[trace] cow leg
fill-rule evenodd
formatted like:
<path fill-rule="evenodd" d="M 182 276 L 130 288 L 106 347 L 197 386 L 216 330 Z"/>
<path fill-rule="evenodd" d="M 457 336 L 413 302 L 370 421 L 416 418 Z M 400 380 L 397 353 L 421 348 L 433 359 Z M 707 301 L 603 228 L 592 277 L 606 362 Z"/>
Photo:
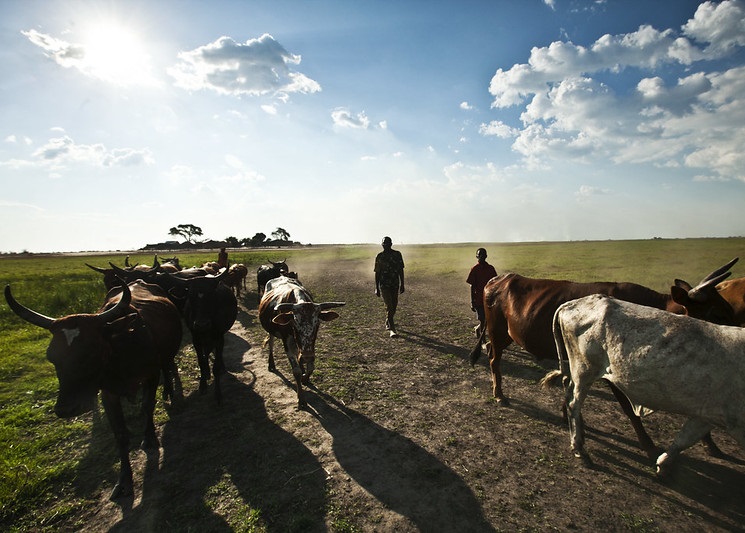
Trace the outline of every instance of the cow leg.
<path fill-rule="evenodd" d="M 724 453 L 720 449 L 713 440 L 710 431 L 701 439 L 701 441 L 707 454 L 712 457 L 716 457 L 720 458 L 724 457 Z"/>
<path fill-rule="evenodd" d="M 216 340 L 215 351 L 214 349 L 215 358 L 213 366 L 213 374 L 215 382 L 215 395 L 218 406 L 222 403 L 222 397 L 220 379 L 221 374 L 225 372 L 223 356 L 224 340 L 224 336 L 219 336 Z"/>
<path fill-rule="evenodd" d="M 270 334 L 268 338 L 269 353 L 268 362 L 268 371 L 272 372 L 276 372 L 276 367 L 273 354 L 274 341 L 274 337 Z"/>
<path fill-rule="evenodd" d="M 115 500 L 119 498 L 133 496 L 133 478 L 131 466 L 129 459 L 129 436 L 125 422 L 121 404 L 120 397 L 105 391 L 101 392 L 103 406 L 113 432 L 119 454 L 120 462 L 120 469 L 119 478 L 110 496 L 110 500 Z"/>
<path fill-rule="evenodd" d="M 502 386 L 501 361 L 503 350 L 507 346 L 501 346 L 492 341 L 489 345 L 489 363 L 492 382 L 492 387 L 493 395 L 498 405 L 506 407 L 510 405 L 509 400 L 504 396 Z"/>
<path fill-rule="evenodd" d="M 570 380 L 566 389 L 565 403 L 567 410 L 567 420 L 569 425 L 570 437 L 570 444 L 575 457 L 581 458 L 586 466 L 591 466 L 592 462 L 588 454 L 584 449 L 584 422 L 581 413 L 581 408 L 586 398 L 589 386 L 583 386 L 581 381 L 577 382 Z"/>
<path fill-rule="evenodd" d="M 285 344 L 287 356 L 292 369 L 293 375 L 295 379 L 298 402 L 298 409 L 302 409 L 306 407 L 307 403 L 304 398 L 302 385 L 303 375 L 303 371 L 298 361 L 298 352 L 293 342 L 291 346 L 289 342 Z"/>
<path fill-rule="evenodd" d="M 692 418 L 687 420 L 680 432 L 676 436 L 673 442 L 666 452 L 662 453 L 656 461 L 657 473 L 660 477 L 664 476 L 669 472 L 671 463 L 676 459 L 681 452 L 690 447 L 696 442 L 706 435 L 713 427 L 711 424 L 699 419 Z"/>
<path fill-rule="evenodd" d="M 153 416 L 155 407 L 158 381 L 157 377 L 146 381 L 143 386 L 143 409 L 145 417 L 145 428 L 143 440 L 140 447 L 144 450 L 153 450 L 159 448 L 160 444 L 156 434 Z"/>
<path fill-rule="evenodd" d="M 193 341 L 194 346 L 197 353 L 198 364 L 200 369 L 200 377 L 199 392 L 202 394 L 206 393 L 210 376 L 209 351 L 200 338 L 195 338 Z"/>
<path fill-rule="evenodd" d="M 611 382 L 607 380 L 606 381 L 620 405 L 622 409 L 629 419 L 635 431 L 641 448 L 651 460 L 655 460 L 663 450 L 656 446 L 642 425 L 641 418 L 634 412 L 633 407 L 626 395 Z"/>

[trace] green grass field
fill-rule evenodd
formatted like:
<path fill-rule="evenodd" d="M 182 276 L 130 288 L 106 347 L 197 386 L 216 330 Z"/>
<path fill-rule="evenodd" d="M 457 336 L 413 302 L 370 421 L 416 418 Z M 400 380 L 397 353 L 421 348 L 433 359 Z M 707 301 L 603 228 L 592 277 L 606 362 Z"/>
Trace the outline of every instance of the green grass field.
<path fill-rule="evenodd" d="M 88 419 L 59 420 L 53 412 L 58 383 L 52 365 L 45 360 L 45 350 L 50 338 L 49 333 L 16 318 L 3 299 L 0 309 L 0 472 L 0 530 L 50 529 L 64 516 L 74 516 L 85 503 L 84 497 L 58 499 L 59 486 L 95 485 L 102 475 L 93 469 L 81 470 L 80 461 L 88 447 L 95 447 L 102 456 L 115 456 L 114 445 L 109 434 L 93 434 Z M 512 271 L 528 276 L 581 281 L 633 281 L 666 293 L 676 277 L 694 284 L 711 271 L 745 252 L 745 238 L 725 239 L 707 239 L 549 243 L 485 244 L 478 243 L 393 246 L 404 253 L 407 274 L 436 286 L 441 279 L 453 277 L 464 281 L 469 268 L 475 263 L 476 246 L 487 246 L 490 261 L 499 272 Z M 49 316 L 95 312 L 102 302 L 105 294 L 100 275 L 86 267 L 85 263 L 106 267 L 110 261 L 123 266 L 124 254 L 11 257 L 0 258 L 0 282 L 11 284 L 14 296 L 24 305 Z M 311 265 L 329 272 L 326 290 L 333 285 L 333 269 L 357 270 L 372 290 L 372 263 L 379 246 L 356 245 L 352 246 L 321 246 L 279 250 L 231 251 L 230 260 L 248 265 L 248 298 L 255 298 L 255 269 L 268 260 L 286 259 L 291 269 L 301 273 Z M 198 265 L 216 258 L 216 253 L 178 254 L 182 266 Z M 152 264 L 153 255 L 131 254 L 130 263 Z M 733 267 L 733 277 L 745 276 L 744 260 Z"/>

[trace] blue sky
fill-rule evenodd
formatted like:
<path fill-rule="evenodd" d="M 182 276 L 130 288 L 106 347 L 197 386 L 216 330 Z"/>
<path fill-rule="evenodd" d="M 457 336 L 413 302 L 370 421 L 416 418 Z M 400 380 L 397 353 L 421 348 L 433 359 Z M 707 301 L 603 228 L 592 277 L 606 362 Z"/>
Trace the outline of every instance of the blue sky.
<path fill-rule="evenodd" d="M 700 2 L 680 0 L 342 1 L 65 1 L 3 0 L 0 11 L 0 251 L 69 251 L 130 249 L 169 239 L 168 228 L 185 223 L 201 226 L 205 238 L 248 237 L 282 228 L 303 243 L 376 243 L 387 234 L 397 243 L 491 242 L 745 235 L 745 1 Z"/>

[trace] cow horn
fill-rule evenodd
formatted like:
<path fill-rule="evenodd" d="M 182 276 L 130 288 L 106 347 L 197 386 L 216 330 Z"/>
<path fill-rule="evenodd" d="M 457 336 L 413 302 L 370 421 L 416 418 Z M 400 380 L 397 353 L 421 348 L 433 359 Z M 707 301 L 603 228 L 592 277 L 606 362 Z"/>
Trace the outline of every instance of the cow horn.
<path fill-rule="evenodd" d="M 319 308 L 320 310 L 324 310 L 332 308 L 344 306 L 347 302 L 324 302 L 319 304 Z"/>
<path fill-rule="evenodd" d="M 731 275 L 731 272 L 724 272 L 718 276 L 702 282 L 694 288 L 689 291 L 688 294 L 689 298 L 698 302 L 704 302 L 708 300 L 708 293 L 704 290 L 709 287 L 713 287 Z"/>
<path fill-rule="evenodd" d="M 704 278 L 698 285 L 700 286 L 706 282 L 708 282 L 715 278 L 719 278 L 722 274 L 729 270 L 739 259 L 739 257 L 736 257 L 728 263 L 714 271 Z M 717 283 L 723 279 L 722 277 Z"/>
<path fill-rule="evenodd" d="M 95 271 L 102 274 L 106 274 L 108 270 L 103 268 L 93 266 L 87 263 L 84 264 L 94 271 Z"/>
<path fill-rule="evenodd" d="M 11 309 L 21 318 L 32 324 L 43 328 L 49 330 L 54 322 L 55 319 L 46 316 L 27 308 L 16 301 L 11 292 L 10 284 L 7 284 L 4 292 L 6 300 Z"/>
<path fill-rule="evenodd" d="M 120 300 L 111 308 L 102 312 L 97 315 L 99 320 L 104 323 L 111 322 L 123 316 L 128 312 L 131 300 L 131 292 L 127 284 L 121 279 L 122 294 Z"/>

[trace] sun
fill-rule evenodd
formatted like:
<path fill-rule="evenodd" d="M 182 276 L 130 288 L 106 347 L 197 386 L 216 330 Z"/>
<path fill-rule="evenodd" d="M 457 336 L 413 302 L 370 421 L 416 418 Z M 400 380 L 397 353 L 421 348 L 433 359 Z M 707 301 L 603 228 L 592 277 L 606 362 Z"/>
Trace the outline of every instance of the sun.
<path fill-rule="evenodd" d="M 124 85 L 141 85 L 154 84 L 155 80 L 151 71 L 150 56 L 137 33 L 119 24 L 109 22 L 97 24 L 86 32 L 83 43 L 84 51 L 84 57 L 83 62 L 85 70 L 91 75 L 109 82 Z"/>

